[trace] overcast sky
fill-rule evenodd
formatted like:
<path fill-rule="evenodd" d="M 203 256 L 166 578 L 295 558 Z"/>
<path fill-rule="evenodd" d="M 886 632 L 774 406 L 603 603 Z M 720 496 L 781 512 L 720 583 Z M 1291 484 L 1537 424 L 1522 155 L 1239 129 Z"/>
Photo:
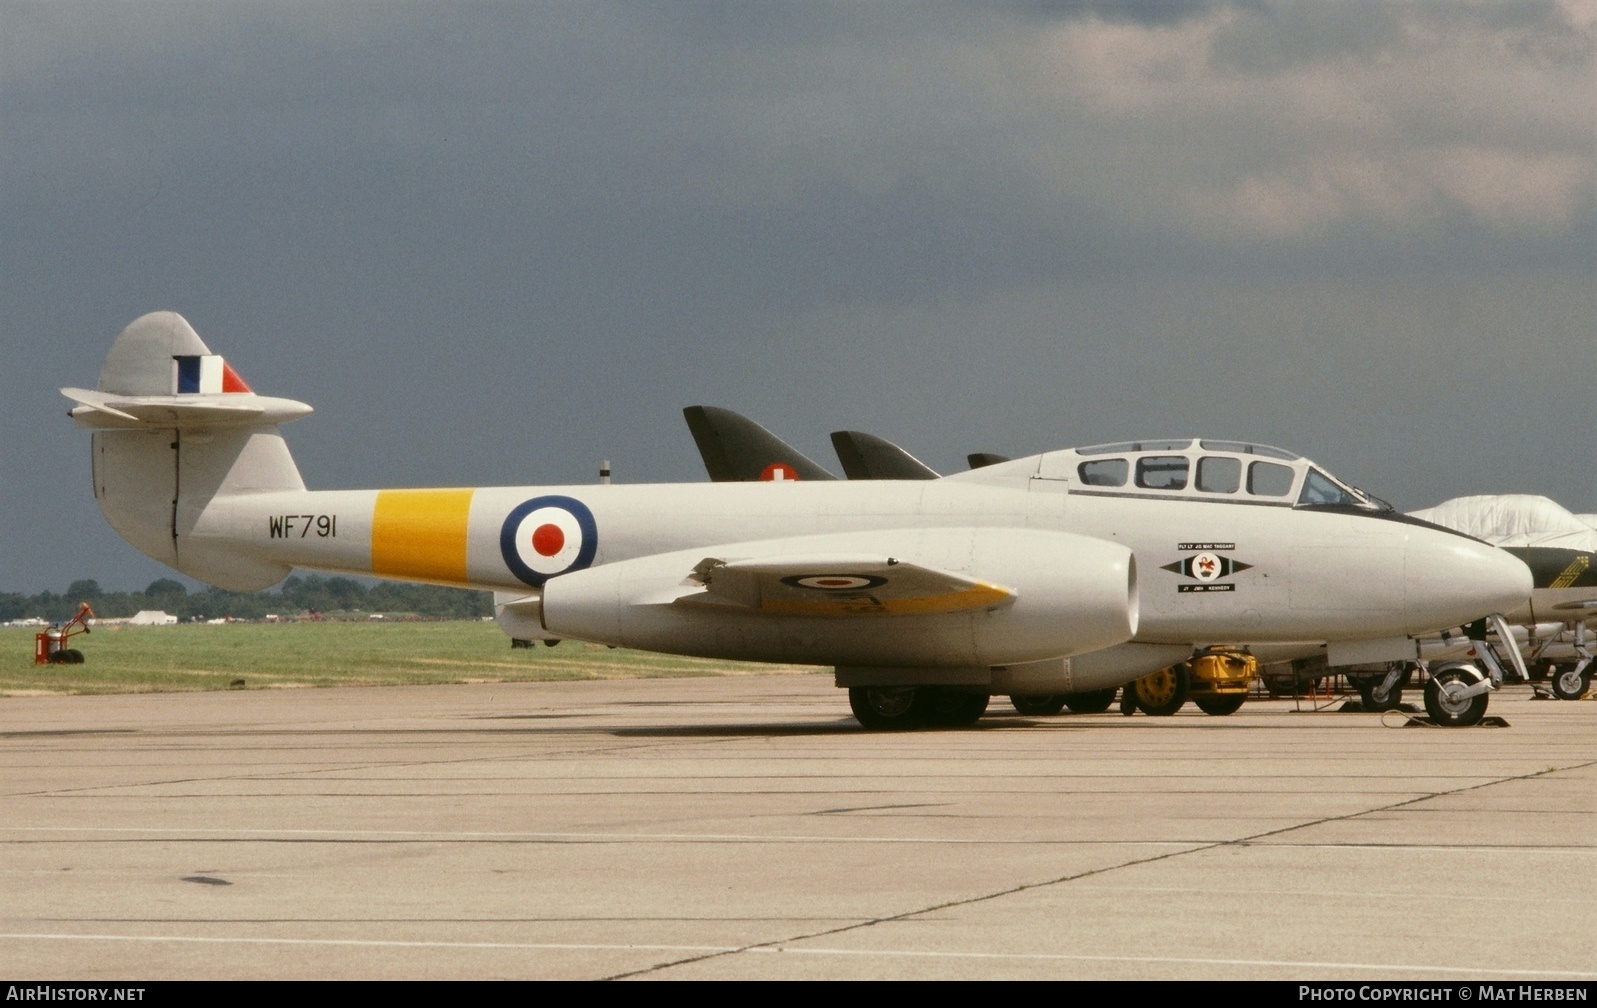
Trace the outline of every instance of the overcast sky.
<path fill-rule="evenodd" d="M 588 483 L 605 457 L 623 482 L 705 479 L 680 409 L 699 402 L 745 411 L 836 472 L 828 431 L 868 429 L 950 472 L 974 449 L 1015 455 L 1113 439 L 1196 435 L 1264 441 L 1296 450 L 1408 511 L 1469 493 L 1542 493 L 1579 512 L 1597 505 L 1597 2 L 1427 3 L 1018 2 L 978 4 L 73 3 L 0 1 L 0 431 L 0 591 L 60 590 L 80 576 L 128 590 L 168 573 L 111 533 L 90 495 L 87 433 L 71 428 L 59 386 L 92 386 L 110 340 L 140 313 L 177 310 L 260 392 L 309 401 L 318 412 L 286 430 L 310 487 Z"/>

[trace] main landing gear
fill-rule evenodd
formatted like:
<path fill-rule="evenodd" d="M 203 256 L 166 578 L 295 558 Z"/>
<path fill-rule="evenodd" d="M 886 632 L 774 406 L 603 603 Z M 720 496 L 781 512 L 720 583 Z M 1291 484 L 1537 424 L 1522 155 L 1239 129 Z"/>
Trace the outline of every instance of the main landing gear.
<path fill-rule="evenodd" d="M 1037 716 L 1048 716 L 1060 714 L 1066 708 L 1077 714 L 1101 713 L 1107 710 L 1114 700 L 1116 689 L 1112 687 L 1108 689 L 1058 694 L 1024 695 L 1011 695 L 1010 700 L 1015 709 L 1022 714 Z"/>
<path fill-rule="evenodd" d="M 1356 681 L 1356 685 L 1359 691 L 1362 710 L 1366 712 L 1382 712 L 1401 709 L 1403 689 L 1411 682 L 1416 665 L 1408 662 L 1391 662 L 1384 676 L 1366 676 Z"/>
<path fill-rule="evenodd" d="M 965 727 L 975 723 L 986 712 L 990 694 L 956 687 L 924 686 L 867 686 L 849 688 L 850 706 L 855 716 L 865 728 L 877 730 L 899 730 L 929 727 Z"/>

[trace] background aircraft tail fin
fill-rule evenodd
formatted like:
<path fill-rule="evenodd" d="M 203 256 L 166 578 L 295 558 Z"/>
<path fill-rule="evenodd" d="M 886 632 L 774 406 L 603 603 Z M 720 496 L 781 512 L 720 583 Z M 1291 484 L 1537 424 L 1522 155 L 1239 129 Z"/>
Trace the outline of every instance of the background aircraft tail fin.
<path fill-rule="evenodd" d="M 729 482 L 769 480 L 836 480 L 835 476 L 755 422 L 731 410 L 710 406 L 697 405 L 684 408 L 684 415 L 712 482 Z"/>
<path fill-rule="evenodd" d="M 857 431 L 836 431 L 829 435 L 848 479 L 901 480 L 926 480 L 939 478 L 940 474 L 926 465 L 899 446 L 874 435 Z"/>
<path fill-rule="evenodd" d="M 69 412 L 79 425 L 95 429 L 92 440 L 94 494 L 111 526 L 139 550 L 181 572 L 226 589 L 244 591 L 266 588 L 287 576 L 291 568 L 246 557 L 207 534 L 202 520 L 213 503 L 238 495 L 306 489 L 277 425 L 312 412 L 302 403 L 256 395 L 224 359 L 212 353 L 182 315 L 158 311 L 135 320 L 118 336 L 104 362 L 96 389 L 62 389 L 78 405 Z"/>

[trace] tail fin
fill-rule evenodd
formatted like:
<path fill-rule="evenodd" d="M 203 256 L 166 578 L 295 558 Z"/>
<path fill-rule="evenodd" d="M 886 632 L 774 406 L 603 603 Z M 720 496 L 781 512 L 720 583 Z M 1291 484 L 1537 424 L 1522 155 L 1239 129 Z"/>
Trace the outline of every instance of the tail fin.
<path fill-rule="evenodd" d="M 847 478 L 870 480 L 927 480 L 940 478 L 940 474 L 926 465 L 899 446 L 874 435 L 857 431 L 836 431 L 830 436 Z"/>
<path fill-rule="evenodd" d="M 311 413 L 307 404 L 256 395 L 222 357 L 213 354 L 183 317 L 168 311 L 141 316 L 121 332 L 108 353 L 95 390 L 68 388 L 61 392 L 79 405 L 69 412 L 79 426 L 93 428 L 93 490 L 104 514 L 115 530 L 142 552 L 190 576 L 230 590 L 247 591 L 268 587 L 290 574 L 291 568 L 246 557 L 196 532 L 206 509 L 215 500 L 252 493 L 304 490 L 304 484 L 277 425 Z"/>
<path fill-rule="evenodd" d="M 835 476 L 781 440 L 757 423 L 731 410 L 710 406 L 697 405 L 684 408 L 684 415 L 712 482 L 742 482 L 778 479 L 789 480 L 836 480 Z"/>

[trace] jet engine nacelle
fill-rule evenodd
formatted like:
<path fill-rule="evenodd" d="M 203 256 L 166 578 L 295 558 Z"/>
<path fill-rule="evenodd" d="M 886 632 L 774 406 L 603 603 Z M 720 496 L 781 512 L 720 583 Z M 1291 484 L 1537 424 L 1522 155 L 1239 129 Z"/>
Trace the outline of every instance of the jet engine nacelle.
<path fill-rule="evenodd" d="M 1130 640 L 1138 626 L 1137 578 L 1132 551 L 1118 544 L 1072 533 L 1022 528 L 925 528 L 818 535 L 742 543 L 661 554 L 603 565 L 554 578 L 543 587 L 541 623 L 552 635 L 653 651 L 755 661 L 811 664 L 958 667 L 1004 665 L 1092 652 Z M 764 570 L 788 585 L 850 572 L 847 558 L 871 557 L 888 576 L 858 579 L 881 584 L 880 595 L 893 591 L 892 567 L 975 587 L 874 606 L 869 588 L 859 594 L 864 603 L 817 615 L 813 606 L 760 607 L 757 592 L 727 599 L 714 596 L 696 573 L 722 566 L 749 578 Z"/>

